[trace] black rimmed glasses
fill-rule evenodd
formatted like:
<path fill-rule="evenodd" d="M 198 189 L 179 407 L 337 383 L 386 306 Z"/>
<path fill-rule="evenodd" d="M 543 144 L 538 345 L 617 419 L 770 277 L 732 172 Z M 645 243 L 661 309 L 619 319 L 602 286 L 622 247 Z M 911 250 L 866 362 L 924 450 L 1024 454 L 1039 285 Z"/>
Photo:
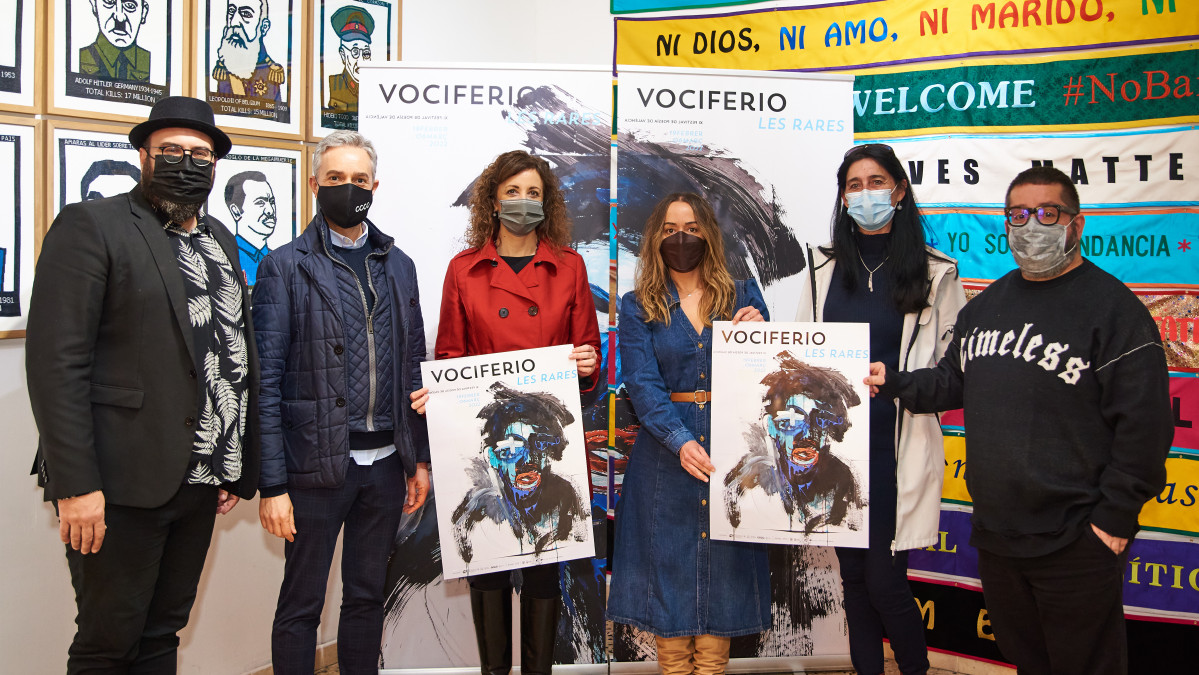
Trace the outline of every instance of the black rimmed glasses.
<path fill-rule="evenodd" d="M 207 166 L 213 162 L 215 158 L 213 151 L 207 148 L 199 147 L 188 150 L 178 145 L 166 145 L 157 147 L 165 161 L 170 164 L 179 164 L 185 155 L 190 155 L 195 165 L 203 167 Z"/>
<path fill-rule="evenodd" d="M 1038 207 L 1031 209 L 1023 207 L 1010 207 L 1005 210 L 1005 218 L 1007 223 L 1014 227 L 1021 227 L 1028 223 L 1030 217 L 1035 216 L 1037 221 L 1042 225 L 1054 225 L 1058 223 L 1062 214 L 1076 215 L 1078 211 L 1071 211 L 1066 206 L 1052 204 Z"/>

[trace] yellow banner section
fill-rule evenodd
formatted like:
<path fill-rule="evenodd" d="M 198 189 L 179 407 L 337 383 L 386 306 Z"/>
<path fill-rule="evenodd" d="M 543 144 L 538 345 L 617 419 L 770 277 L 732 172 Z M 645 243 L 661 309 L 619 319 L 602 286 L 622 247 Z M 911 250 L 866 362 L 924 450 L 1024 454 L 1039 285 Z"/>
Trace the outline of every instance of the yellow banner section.
<path fill-rule="evenodd" d="M 943 441 L 946 462 L 944 478 L 942 500 L 956 503 L 969 504 L 973 501 L 968 492 L 965 481 L 966 457 L 966 440 L 964 436 L 957 436 L 945 435 Z"/>
<path fill-rule="evenodd" d="M 1199 457 L 1173 456 L 1166 460 L 1167 476 L 1167 485 L 1158 496 L 1148 501 L 1141 512 L 1139 521 L 1142 528 L 1194 536 L 1199 534 Z M 970 504 L 972 500 L 967 490 L 965 480 L 966 458 L 966 438 L 962 436 L 947 436 L 943 437 L 946 461 L 942 499 L 951 503 Z"/>
<path fill-rule="evenodd" d="M 1199 457 L 1187 457 L 1177 456 L 1166 459 L 1167 484 L 1162 493 L 1147 503 L 1141 512 L 1140 523 L 1142 528 L 1194 535 L 1199 532 Z"/>
<path fill-rule="evenodd" d="M 898 2 L 894 0 L 698 17 L 616 18 L 616 64 L 758 70 L 823 70 L 905 63 L 972 55 L 1001 55 L 1186 40 L 1199 37 L 1199 14 L 1190 3 L 1165 0 L 1025 0 L 1021 2 L 981 2 L 974 0 L 946 0 L 936 3 Z"/>

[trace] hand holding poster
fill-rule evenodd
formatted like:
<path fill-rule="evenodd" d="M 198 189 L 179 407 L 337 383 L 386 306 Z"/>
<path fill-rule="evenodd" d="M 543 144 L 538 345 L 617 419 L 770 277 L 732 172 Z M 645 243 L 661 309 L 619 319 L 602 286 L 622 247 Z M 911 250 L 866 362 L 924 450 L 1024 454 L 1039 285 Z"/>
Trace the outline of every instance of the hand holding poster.
<path fill-rule="evenodd" d="M 714 539 L 789 544 L 866 547 L 868 540 L 869 450 L 869 393 L 862 381 L 870 369 L 868 324 L 779 322 L 749 323 L 714 322 L 712 460 L 716 468 L 710 480 L 711 530 Z"/>
<path fill-rule="evenodd" d="M 434 487 L 442 506 L 437 513 L 444 577 L 452 578 L 593 556 L 586 460 L 576 366 L 569 356 L 573 347 L 568 345 L 421 363 L 422 377 L 431 394 L 427 409 L 431 447 L 435 449 Z"/>

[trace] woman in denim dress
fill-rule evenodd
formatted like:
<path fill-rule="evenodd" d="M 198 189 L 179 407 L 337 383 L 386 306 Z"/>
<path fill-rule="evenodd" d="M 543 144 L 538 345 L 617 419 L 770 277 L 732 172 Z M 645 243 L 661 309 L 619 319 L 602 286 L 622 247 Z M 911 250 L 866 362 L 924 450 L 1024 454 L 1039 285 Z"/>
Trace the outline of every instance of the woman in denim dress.
<path fill-rule="evenodd" d="M 675 193 L 659 203 L 648 220 L 643 237 L 634 291 L 623 297 L 620 318 L 620 351 L 625 384 L 641 425 L 631 456 L 617 510 L 609 618 L 655 634 L 660 670 L 664 673 L 723 673 L 729 657 L 730 637 L 762 632 L 770 626 L 770 594 L 767 552 L 763 545 L 711 540 L 709 533 L 708 479 L 714 468 L 707 453 L 711 422 L 710 392 L 712 320 L 765 321 L 767 309 L 755 280 L 733 281 L 726 267 L 722 237 L 711 206 L 699 195 Z"/>

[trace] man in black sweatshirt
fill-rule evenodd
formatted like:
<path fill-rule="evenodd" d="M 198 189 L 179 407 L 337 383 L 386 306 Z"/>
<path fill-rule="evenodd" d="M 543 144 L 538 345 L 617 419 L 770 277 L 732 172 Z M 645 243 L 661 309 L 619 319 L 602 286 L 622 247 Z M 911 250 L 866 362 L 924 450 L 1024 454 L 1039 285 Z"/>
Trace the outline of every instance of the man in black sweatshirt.
<path fill-rule="evenodd" d="M 998 646 L 1023 674 L 1126 673 L 1127 652 L 1122 603 L 1123 571 L 1142 505 L 1162 490 L 1166 479 L 1164 463 L 1174 435 L 1168 373 L 1157 328 L 1146 308 L 1123 283 L 1082 257 L 1078 247 L 1084 224 L 1076 189 L 1064 173 L 1050 167 L 1036 167 L 1018 174 L 1007 191 L 1005 218 L 1009 244 L 1019 268 L 993 283 L 960 311 L 952 344 L 936 367 L 902 374 L 875 362 L 866 382 L 918 414 L 963 407 L 968 441 L 966 482 L 974 503 L 971 542 L 979 551 L 979 573 Z"/>

